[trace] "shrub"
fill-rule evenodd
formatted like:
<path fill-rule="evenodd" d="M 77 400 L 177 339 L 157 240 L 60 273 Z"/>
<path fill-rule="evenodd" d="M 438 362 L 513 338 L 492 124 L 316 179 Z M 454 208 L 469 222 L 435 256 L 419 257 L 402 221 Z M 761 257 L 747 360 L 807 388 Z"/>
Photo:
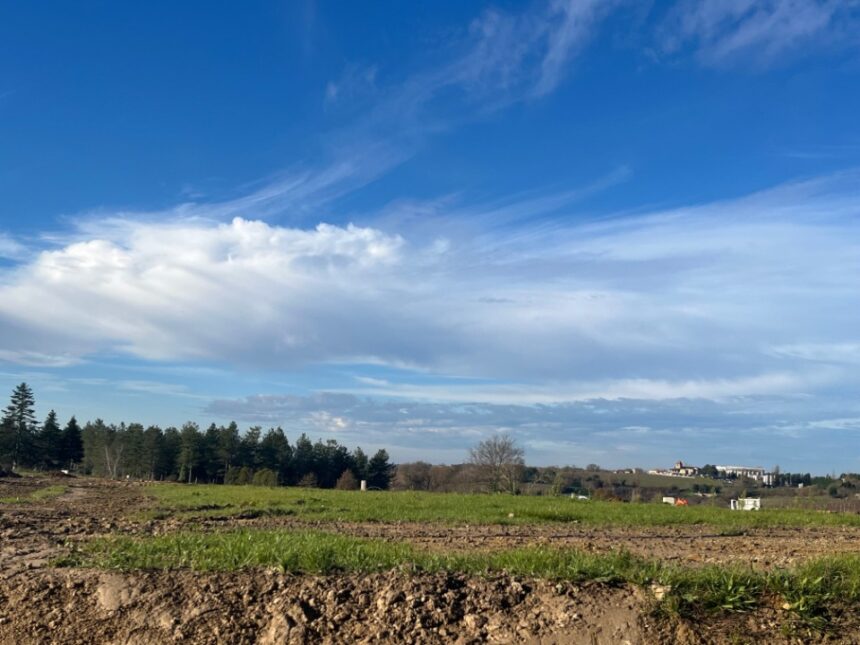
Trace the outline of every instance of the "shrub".
<path fill-rule="evenodd" d="M 308 473 L 300 479 L 297 485 L 301 487 L 314 488 L 318 487 L 318 481 L 316 475 L 312 473 Z"/>
<path fill-rule="evenodd" d="M 356 490 L 358 487 L 358 482 L 351 470 L 347 469 L 341 474 L 336 483 L 336 488 L 339 490 Z"/>
<path fill-rule="evenodd" d="M 256 486 L 264 486 L 273 487 L 278 485 L 278 481 L 277 474 L 273 471 L 269 469 L 262 469 L 253 475 L 252 483 Z"/>

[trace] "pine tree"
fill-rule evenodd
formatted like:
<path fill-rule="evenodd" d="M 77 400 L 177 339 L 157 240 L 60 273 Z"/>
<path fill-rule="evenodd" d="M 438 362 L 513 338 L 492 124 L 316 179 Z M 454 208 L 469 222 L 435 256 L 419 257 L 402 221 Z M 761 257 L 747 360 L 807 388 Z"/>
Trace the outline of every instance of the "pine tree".
<path fill-rule="evenodd" d="M 314 468 L 314 455 L 313 444 L 309 438 L 303 433 L 297 441 L 292 454 L 292 476 L 295 482 L 301 482 L 308 474 L 313 474 Z M 316 478 L 314 475 L 314 485 L 316 485 Z"/>
<path fill-rule="evenodd" d="M 358 446 L 353 452 L 351 457 L 353 473 L 358 480 L 368 480 L 368 469 L 369 459 L 365 452 Z"/>
<path fill-rule="evenodd" d="M 144 449 L 148 460 L 146 477 L 151 480 L 161 479 L 165 474 L 169 467 L 166 463 L 164 451 L 164 436 L 160 428 L 156 426 L 150 426 L 144 432 Z"/>
<path fill-rule="evenodd" d="M 44 422 L 39 433 L 36 444 L 38 449 L 38 462 L 47 469 L 55 469 L 60 467 L 63 463 L 63 433 L 57 421 L 57 416 L 55 411 L 51 410 Z"/>
<path fill-rule="evenodd" d="M 72 469 L 73 465 L 81 463 L 83 459 L 84 455 L 82 435 L 82 431 L 73 415 L 66 425 L 62 432 L 62 447 L 61 462 L 65 468 Z"/>
<path fill-rule="evenodd" d="M 180 432 L 179 473 L 179 477 L 180 481 L 191 483 L 194 481 L 195 472 L 199 474 L 201 443 L 201 437 L 198 426 L 195 423 L 189 422 L 184 424 Z"/>
<path fill-rule="evenodd" d="M 261 467 L 275 471 L 278 475 L 280 481 L 285 482 L 290 480 L 290 465 L 292 449 L 282 429 L 278 427 L 269 429 L 269 430 L 260 442 L 259 449 L 259 457 Z"/>
<path fill-rule="evenodd" d="M 14 441 L 14 429 L 10 421 L 3 416 L 0 420 L 0 474 L 5 469 L 11 469 L 13 461 L 12 456 Z"/>
<path fill-rule="evenodd" d="M 2 422 L 4 430 L 5 447 L 9 454 L 13 467 L 22 465 L 27 466 L 33 465 L 35 458 L 34 449 L 36 429 L 35 404 L 33 393 L 30 387 L 26 383 L 22 383 L 14 389 L 9 404 L 5 410 Z"/>
<path fill-rule="evenodd" d="M 389 488 L 394 472 L 394 466 L 388 462 L 389 458 L 387 451 L 380 449 L 370 460 L 368 464 L 368 475 L 367 479 L 369 487 L 373 487 L 385 490 Z"/>
<path fill-rule="evenodd" d="M 238 427 L 235 422 L 231 422 L 228 426 L 219 428 L 218 435 L 218 446 L 217 450 L 220 463 L 220 470 L 225 484 L 227 480 L 227 473 L 231 470 L 238 455 L 241 439 L 239 433 Z"/>

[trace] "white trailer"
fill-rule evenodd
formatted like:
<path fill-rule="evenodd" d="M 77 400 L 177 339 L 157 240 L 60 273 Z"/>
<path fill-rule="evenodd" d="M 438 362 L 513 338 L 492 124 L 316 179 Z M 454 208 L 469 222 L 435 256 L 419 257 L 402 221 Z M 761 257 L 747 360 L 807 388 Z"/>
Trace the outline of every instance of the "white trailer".
<path fill-rule="evenodd" d="M 739 498 L 730 500 L 730 505 L 732 510 L 742 510 L 744 511 L 761 510 L 761 498 Z"/>

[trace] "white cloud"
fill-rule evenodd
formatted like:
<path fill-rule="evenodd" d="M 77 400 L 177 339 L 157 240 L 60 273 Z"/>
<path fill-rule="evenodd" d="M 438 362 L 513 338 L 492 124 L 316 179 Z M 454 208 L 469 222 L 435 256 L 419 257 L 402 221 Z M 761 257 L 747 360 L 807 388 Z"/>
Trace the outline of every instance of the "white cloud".
<path fill-rule="evenodd" d="M 661 31 L 664 52 L 674 52 L 689 44 L 693 46 L 699 59 L 706 65 L 719 66 L 739 63 L 766 66 L 777 64 L 789 56 L 809 54 L 812 45 L 819 51 L 846 45 L 858 45 L 856 31 L 860 23 L 858 4 L 852 0 L 681 0 L 670 12 Z"/>
<path fill-rule="evenodd" d="M 848 430 L 853 431 L 860 430 L 860 417 L 856 417 L 852 418 L 842 418 L 821 420 L 812 422 L 808 424 L 809 427 L 817 429 L 840 430 Z"/>
<path fill-rule="evenodd" d="M 594 401 L 547 405 L 456 403 L 376 399 L 334 393 L 320 393 L 309 396 L 261 396 L 213 401 L 205 412 L 224 419 L 236 419 L 255 424 L 284 425 L 294 438 L 300 433 L 338 432 L 345 442 L 385 446 L 396 459 L 428 459 L 465 460 L 468 448 L 481 439 L 499 432 L 509 432 L 526 448 L 529 464 L 585 464 L 595 460 L 605 466 L 666 465 L 667 454 L 698 464 L 737 460 L 773 465 L 776 460 L 787 470 L 834 467 L 833 454 L 855 454 L 860 439 L 856 403 L 824 404 L 798 399 L 765 396 L 731 399 L 721 402 L 682 399 Z M 824 410 L 845 415 L 820 421 Z M 844 468 L 853 468 L 854 458 L 843 459 Z M 774 436 L 779 436 L 779 446 L 774 445 Z M 629 425 L 634 418 L 640 425 Z M 328 421 L 339 419 L 333 427 Z"/>
<path fill-rule="evenodd" d="M 362 95 L 374 92 L 378 70 L 376 65 L 369 66 L 350 64 L 345 69 L 340 79 L 327 83 L 324 98 L 326 106 L 333 106 L 337 103 L 343 101 L 353 102 Z"/>
<path fill-rule="evenodd" d="M 442 84 L 461 84 L 472 91 L 504 93 L 509 101 L 542 96 L 554 90 L 567 73 L 570 61 L 594 36 L 598 24 L 618 3 L 614 0 L 554 0 L 535 9 L 516 14 L 493 9 L 486 11 L 470 25 L 470 51 L 438 77 Z"/>
<path fill-rule="evenodd" d="M 321 363 L 373 363 L 506 381 L 509 386 L 415 389 L 409 396 L 455 397 L 459 400 L 542 402 L 596 398 L 722 397 L 749 394 L 803 393 L 826 387 L 843 373 L 837 364 L 809 369 L 808 357 L 797 350 L 827 339 L 832 346 L 855 347 L 860 313 L 858 227 L 860 204 L 852 175 L 784 187 L 738 200 L 645 215 L 578 224 L 576 216 L 539 229 L 514 223 L 498 228 L 488 227 L 480 204 L 461 209 L 457 223 L 441 216 L 437 228 L 418 236 L 366 226 L 293 228 L 240 219 L 221 225 L 206 219 L 123 223 L 86 229 L 74 241 L 4 271 L 0 284 L 0 357 L 24 363 L 80 360 L 94 355 L 121 353 L 151 360 L 202 360 L 216 364 L 286 369 Z M 460 225 L 464 217 L 483 223 L 472 232 Z M 545 199 L 550 208 L 564 210 L 557 200 Z M 378 384 L 365 381 L 363 388 L 386 390 Z"/>
<path fill-rule="evenodd" d="M 26 247 L 22 244 L 8 235 L 0 232 L 0 259 L 16 260 L 21 259 L 26 255 Z"/>
<path fill-rule="evenodd" d="M 341 324 L 349 319 L 351 302 L 374 301 L 374 274 L 397 262 L 403 240 L 371 229 L 320 225 L 312 230 L 285 229 L 238 219 L 229 224 L 215 225 L 196 222 L 127 225 L 113 231 L 115 237 L 76 242 L 60 249 L 42 252 L 33 262 L 16 269 L 2 290 L 0 306 L 8 352 L 36 352 L 47 343 L 73 356 L 103 351 L 122 351 L 149 359 L 190 358 L 243 360 L 243 353 L 255 347 L 277 361 L 281 355 L 298 359 L 314 344 L 333 341 L 316 324 Z M 271 362 L 259 355 L 248 355 L 249 362 Z M 28 335 L 33 347 L 21 347 Z M 364 286 L 352 282 L 364 278 Z M 348 353 L 342 341 L 340 351 Z"/>
<path fill-rule="evenodd" d="M 381 145 L 407 158 L 415 148 L 429 136 L 478 119 L 514 103 L 548 95 L 562 82 L 573 59 L 592 38 L 599 22 L 615 6 L 615 2 L 556 0 L 515 13 L 490 8 L 470 23 L 467 32 L 450 37 L 444 47 L 435 52 L 436 65 L 422 67 L 405 78 L 380 80 L 385 75 L 374 66 L 348 64 L 340 80 L 328 82 L 326 90 L 326 103 L 331 106 L 344 95 L 360 96 L 364 93 L 373 95 L 373 106 L 352 124 L 331 134 L 326 140 L 335 148 L 355 156 L 370 145 Z M 356 104 L 363 107 L 365 102 L 359 99 Z"/>
<path fill-rule="evenodd" d="M 31 367 L 65 367 L 75 365 L 81 363 L 81 358 L 77 356 L 72 356 L 64 354 L 47 354 L 37 351 L 19 351 L 11 349 L 2 349 L 0 352 L 0 360 L 19 365 Z"/>
<path fill-rule="evenodd" d="M 729 379 L 682 380 L 636 379 L 619 378 L 593 382 L 586 380 L 563 383 L 556 382 L 538 385 L 518 383 L 473 385 L 460 383 L 435 385 L 391 384 L 370 384 L 364 387 L 337 389 L 331 391 L 374 397 L 399 397 L 408 400 L 453 403 L 457 402 L 502 405 L 551 405 L 571 402 L 632 400 L 706 399 L 715 401 L 744 396 L 780 395 L 810 391 L 837 382 L 842 376 L 842 372 L 823 370 L 811 371 L 807 370 L 802 373 L 766 373 L 748 377 Z"/>
<path fill-rule="evenodd" d="M 596 22 L 608 13 L 617 3 L 613 0 L 557 0 L 551 4 L 551 15 L 558 16 L 558 26 L 549 32 L 546 51 L 541 62 L 541 72 L 533 91 L 536 96 L 544 95 L 555 89 L 565 74 L 571 57 L 586 43 L 592 38 Z"/>
<path fill-rule="evenodd" d="M 792 357 L 815 362 L 843 364 L 860 364 L 860 342 L 848 343 L 808 343 L 773 347 L 771 351 L 778 356 Z"/>

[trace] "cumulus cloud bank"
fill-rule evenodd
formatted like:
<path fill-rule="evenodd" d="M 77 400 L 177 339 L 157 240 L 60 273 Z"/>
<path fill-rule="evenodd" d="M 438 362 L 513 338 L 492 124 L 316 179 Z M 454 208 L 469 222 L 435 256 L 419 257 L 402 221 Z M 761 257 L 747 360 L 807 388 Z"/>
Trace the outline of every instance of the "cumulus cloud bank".
<path fill-rule="evenodd" d="M 267 369 L 286 369 L 321 363 L 372 363 L 498 381 L 493 387 L 473 386 L 361 384 L 360 392 L 428 399 L 501 401 L 505 396 L 527 404 L 607 398 L 714 397 L 812 392 L 846 379 L 846 361 L 832 360 L 839 347 L 857 347 L 860 300 L 857 287 L 860 196 L 851 188 L 857 176 L 850 174 L 780 188 L 733 201 L 579 224 L 574 211 L 538 229 L 510 224 L 473 233 L 441 217 L 431 236 L 425 227 L 421 238 L 367 224 L 298 229 L 238 218 L 224 224 L 205 220 L 126 222 L 84 231 L 81 238 L 41 252 L 3 273 L 0 294 L 0 357 L 26 364 L 66 364 L 95 355 L 120 353 L 150 360 L 197 361 Z M 459 212 L 484 223 L 480 204 Z"/>

